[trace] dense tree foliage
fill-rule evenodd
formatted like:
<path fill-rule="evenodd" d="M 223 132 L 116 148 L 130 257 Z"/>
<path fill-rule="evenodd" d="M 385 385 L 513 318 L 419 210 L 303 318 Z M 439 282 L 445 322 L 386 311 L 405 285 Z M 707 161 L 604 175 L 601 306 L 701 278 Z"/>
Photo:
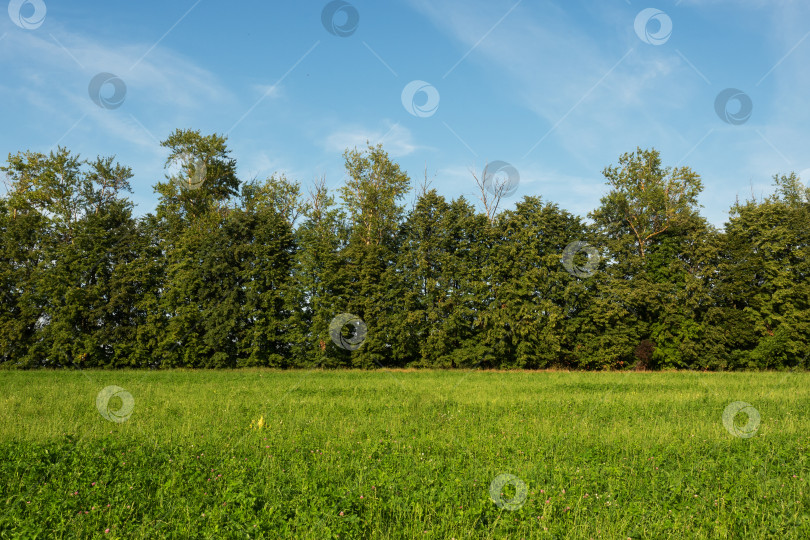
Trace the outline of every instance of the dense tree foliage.
<path fill-rule="evenodd" d="M 8 368 L 57 367 L 437 367 L 629 369 L 712 369 L 807 368 L 810 361 L 810 191 L 795 174 L 774 177 L 775 195 L 734 203 L 722 231 L 710 226 L 700 213 L 701 176 L 687 167 L 665 168 L 657 150 L 636 149 L 605 169 L 606 193 L 586 221 L 537 196 L 526 196 L 508 210 L 497 211 L 503 193 L 487 194 L 481 181 L 483 209 L 462 197 L 450 201 L 425 184 L 413 191 L 410 179 L 379 145 L 344 153 L 347 181 L 333 194 L 322 180 L 307 189 L 283 176 L 241 182 L 225 137 L 178 129 L 162 145 L 169 150 L 166 178 L 154 186 L 159 199 L 155 212 L 136 219 L 127 196 L 131 171 L 108 156 L 86 161 L 61 146 L 47 155 L 29 152 L 11 155 L 3 168 L 7 190 L 0 203 L 0 364 Z"/>

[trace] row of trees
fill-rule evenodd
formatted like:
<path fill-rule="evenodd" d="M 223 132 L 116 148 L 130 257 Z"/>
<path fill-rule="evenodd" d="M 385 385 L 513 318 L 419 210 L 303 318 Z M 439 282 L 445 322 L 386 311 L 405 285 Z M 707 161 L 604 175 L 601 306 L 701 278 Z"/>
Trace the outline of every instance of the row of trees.
<path fill-rule="evenodd" d="M 127 195 L 132 171 L 107 157 L 86 162 L 62 147 L 48 155 L 28 152 L 9 156 L 4 172 L 8 191 L 0 201 L 0 364 L 6 367 L 390 367 L 581 368 L 585 369 L 658 368 L 721 369 L 807 367 L 810 357 L 810 192 L 794 174 L 775 178 L 775 195 L 733 204 L 724 231 L 714 229 L 699 213 L 700 176 L 688 168 L 665 168 L 657 151 L 637 149 L 603 171 L 609 189 L 586 221 L 539 197 L 525 197 L 510 210 L 496 211 L 508 187 L 503 183 L 479 182 L 483 209 L 462 197 L 448 201 L 424 182 L 416 186 L 379 145 L 344 153 L 348 181 L 334 194 L 321 181 L 303 192 L 299 184 L 277 175 L 263 181 L 240 182 L 224 137 L 180 129 L 163 142 L 178 170 L 154 187 L 160 198 L 155 212 L 136 219 Z M 350 352 L 330 339 L 330 321 L 346 312 L 362 318 L 368 330 L 361 346 Z M 575 241 L 586 242 L 600 253 L 593 272 L 568 272 L 560 260 L 565 249 Z M 573 266 L 583 266 L 587 249 L 574 256 Z"/>

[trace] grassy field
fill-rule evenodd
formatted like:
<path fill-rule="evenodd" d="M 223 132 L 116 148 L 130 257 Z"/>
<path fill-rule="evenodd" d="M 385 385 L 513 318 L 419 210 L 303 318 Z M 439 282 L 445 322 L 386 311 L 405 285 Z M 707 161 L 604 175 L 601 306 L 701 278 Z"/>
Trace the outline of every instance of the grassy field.
<path fill-rule="evenodd" d="M 0 538 L 420 538 L 810 538 L 810 373 L 625 373 L 390 371 L 240 371 L 126 371 L 0 372 Z M 742 413 L 723 424 L 724 409 L 737 400 L 751 405 Z"/>

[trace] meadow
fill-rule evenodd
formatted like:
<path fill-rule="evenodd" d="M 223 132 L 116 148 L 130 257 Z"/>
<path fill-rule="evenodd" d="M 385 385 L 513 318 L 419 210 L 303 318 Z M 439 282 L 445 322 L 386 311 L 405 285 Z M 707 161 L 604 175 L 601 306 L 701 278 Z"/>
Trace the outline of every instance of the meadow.
<path fill-rule="evenodd" d="M 810 538 L 810 399 L 810 373 L 797 373 L 392 371 L 285 371 L 248 369 L 219 371 L 0 371 L 0 538 L 420 538 Z M 723 413 L 734 401 L 750 404 L 741 414 Z"/>

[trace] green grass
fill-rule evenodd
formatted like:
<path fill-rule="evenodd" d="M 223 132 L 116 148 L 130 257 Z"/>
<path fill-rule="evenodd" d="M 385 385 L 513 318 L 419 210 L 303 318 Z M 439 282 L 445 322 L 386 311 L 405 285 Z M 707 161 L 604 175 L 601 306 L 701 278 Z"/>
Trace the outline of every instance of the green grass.
<path fill-rule="evenodd" d="M 129 371 L 0 372 L 0 538 L 423 538 L 809 538 L 810 373 L 614 373 L 417 371 L 399 372 L 241 370 L 237 371 Z M 721 422 L 724 408 L 733 401 L 747 401 L 760 412 L 761 423 L 753 438 L 733 437 Z M 133 395 L 134 411 L 123 424 L 105 420 L 96 408 L 96 396 L 108 385 L 118 385 Z M 502 497 L 490 497 L 490 485 L 499 474 L 513 474 L 526 485 L 527 497 L 517 510 L 506 509 L 517 488 L 507 483 Z M 263 415 L 265 429 L 249 428 Z M 116 396 L 110 402 L 114 410 L 122 401 Z"/>

